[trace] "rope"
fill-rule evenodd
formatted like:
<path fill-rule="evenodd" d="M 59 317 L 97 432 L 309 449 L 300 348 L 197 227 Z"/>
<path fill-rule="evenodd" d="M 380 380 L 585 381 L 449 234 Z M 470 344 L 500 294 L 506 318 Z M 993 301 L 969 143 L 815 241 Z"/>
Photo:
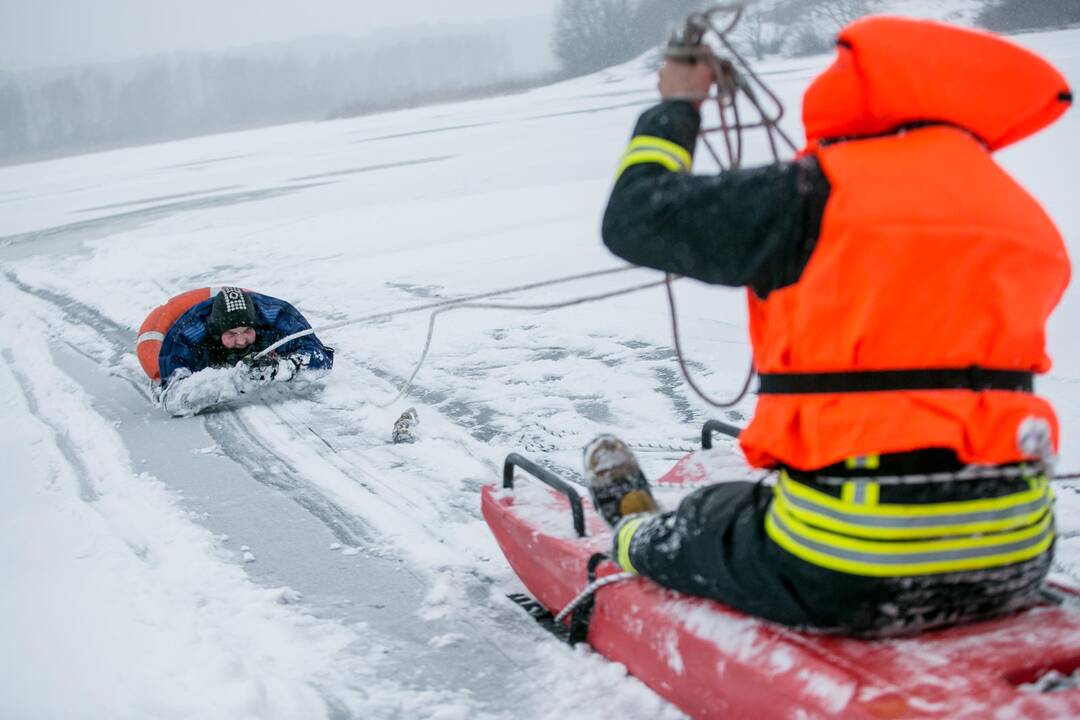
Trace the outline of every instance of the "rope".
<path fill-rule="evenodd" d="M 424 347 L 411 375 L 396 395 L 390 401 L 374 404 L 378 408 L 387 408 L 401 398 L 411 387 L 414 380 L 425 361 L 431 346 L 437 317 L 443 313 L 460 309 L 511 310 L 528 311 L 544 311 L 569 307 L 619 296 L 659 286 L 667 281 L 653 281 L 594 295 L 584 296 L 561 302 L 541 304 L 481 303 L 461 303 L 439 309 L 431 313 Z"/>
<path fill-rule="evenodd" d="M 678 364 L 683 377 L 691 389 L 705 402 L 715 408 L 724 409 L 733 407 L 743 400 L 749 391 L 755 373 L 755 369 L 752 360 L 743 386 L 735 398 L 727 401 L 717 401 L 705 393 L 697 384 L 690 374 L 681 345 L 676 306 L 672 284 L 679 277 L 671 274 L 667 274 L 664 281 L 669 305 L 674 345 Z"/>
<path fill-rule="evenodd" d="M 566 606 L 555 616 L 554 623 L 557 625 L 561 623 L 572 613 L 586 600 L 597 591 L 605 586 L 637 577 L 634 573 L 626 572 L 622 572 L 616 574 L 605 576 L 594 581 L 588 585 Z"/>
<path fill-rule="evenodd" d="M 672 452 L 691 453 L 700 450 L 700 446 L 686 445 L 675 445 L 659 443 L 645 442 L 637 442 L 625 441 L 626 446 L 635 452 Z"/>
<path fill-rule="evenodd" d="M 691 60 L 705 62 L 712 71 L 716 87 L 716 94 L 705 99 L 715 104 L 719 123 L 717 127 L 701 127 L 698 136 L 723 173 L 739 169 L 743 161 L 744 131 L 758 128 L 764 131 L 774 163 L 781 163 L 779 140 L 792 152 L 796 151 L 796 145 L 779 125 L 785 111 L 782 101 L 755 72 L 752 66 L 737 50 L 729 38 L 742 16 L 744 7 L 738 3 L 719 5 L 691 14 L 681 32 L 672 38 L 665 51 L 667 57 L 682 61 Z M 681 346 L 674 296 L 670 283 L 673 276 L 668 274 L 667 292 L 677 358 L 681 373 L 690 388 L 707 404 L 718 409 L 731 408 L 743 400 L 749 391 L 755 372 L 752 360 L 744 385 L 736 397 L 728 401 L 718 401 L 707 395 L 691 377 Z M 756 111 L 756 116 L 745 119 L 740 115 L 740 98 Z M 724 154 L 719 153 L 708 138 L 712 133 L 719 133 L 723 140 Z M 707 41 L 710 34 L 720 45 L 725 56 L 721 57 Z"/>
<path fill-rule="evenodd" d="M 485 292 L 459 298 L 447 299 L 419 305 L 401 310 L 385 311 L 322 326 L 318 330 L 323 331 L 380 320 L 388 320 L 398 316 L 483 299 L 586 279 L 635 270 L 645 269 L 635 265 L 625 265 L 618 267 L 592 271 Z M 256 355 L 255 360 L 259 359 L 288 342 L 315 333 L 314 327 L 287 336 L 276 342 Z"/>

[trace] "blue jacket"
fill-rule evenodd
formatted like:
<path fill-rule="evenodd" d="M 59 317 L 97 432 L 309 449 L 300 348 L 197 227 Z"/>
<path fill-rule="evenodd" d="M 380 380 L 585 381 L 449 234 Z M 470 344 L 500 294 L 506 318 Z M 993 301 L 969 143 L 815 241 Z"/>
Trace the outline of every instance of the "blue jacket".
<path fill-rule="evenodd" d="M 207 336 L 207 323 L 213 303 L 213 297 L 196 305 L 180 316 L 166 334 L 160 349 L 158 361 L 163 384 L 167 384 L 175 371 L 183 367 L 194 373 L 211 366 L 209 343 L 218 340 Z M 283 300 L 253 292 L 249 292 L 257 317 L 255 328 L 257 336 L 251 350 L 257 353 L 284 337 L 311 327 L 305 318 L 294 306 Z M 304 366 L 308 369 L 331 369 L 333 364 L 333 349 L 324 345 L 313 333 L 289 342 L 274 350 L 281 356 L 302 352 L 308 358 Z"/>

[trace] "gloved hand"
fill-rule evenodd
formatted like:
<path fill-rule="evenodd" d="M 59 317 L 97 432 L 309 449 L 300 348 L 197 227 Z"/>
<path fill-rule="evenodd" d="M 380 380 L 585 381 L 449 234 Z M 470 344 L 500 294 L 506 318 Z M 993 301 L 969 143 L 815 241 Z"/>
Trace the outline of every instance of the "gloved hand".
<path fill-rule="evenodd" d="M 295 378 L 304 364 L 303 359 L 300 355 L 294 353 L 277 359 L 275 370 L 275 379 L 280 382 L 287 382 Z"/>
<path fill-rule="evenodd" d="M 237 391 L 242 394 L 252 391 L 273 381 L 278 373 L 278 361 L 264 358 L 257 361 L 250 361 L 246 359 L 239 361 L 233 369 L 233 382 Z"/>

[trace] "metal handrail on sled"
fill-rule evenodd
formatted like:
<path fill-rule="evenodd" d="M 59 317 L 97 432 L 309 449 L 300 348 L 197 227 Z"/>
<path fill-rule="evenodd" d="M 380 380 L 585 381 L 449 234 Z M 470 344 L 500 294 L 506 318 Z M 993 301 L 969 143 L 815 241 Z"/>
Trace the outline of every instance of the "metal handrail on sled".
<path fill-rule="evenodd" d="M 551 471 L 516 453 L 511 453 L 505 458 L 503 474 L 503 489 L 514 489 L 514 468 L 518 467 L 564 495 L 568 498 L 573 518 L 573 527 L 579 537 L 586 537 L 584 511 L 580 497 L 572 485 Z"/>
<path fill-rule="evenodd" d="M 580 497 L 572 484 L 545 468 L 517 453 L 509 453 L 504 462 L 502 488 L 507 489 L 514 489 L 514 470 L 518 467 L 568 498 L 573 518 L 573 527 L 579 537 L 586 537 L 584 510 Z M 737 439 L 741 431 L 740 427 L 718 420 L 709 420 L 702 426 L 701 443 L 703 449 L 713 448 L 712 437 L 714 433 L 722 434 Z"/>
<path fill-rule="evenodd" d="M 701 435 L 701 444 L 703 449 L 710 449 L 713 447 L 712 442 L 712 437 L 714 433 L 722 434 L 737 439 L 741 432 L 741 428 L 725 422 L 717 420 L 708 420 L 703 424 Z"/>

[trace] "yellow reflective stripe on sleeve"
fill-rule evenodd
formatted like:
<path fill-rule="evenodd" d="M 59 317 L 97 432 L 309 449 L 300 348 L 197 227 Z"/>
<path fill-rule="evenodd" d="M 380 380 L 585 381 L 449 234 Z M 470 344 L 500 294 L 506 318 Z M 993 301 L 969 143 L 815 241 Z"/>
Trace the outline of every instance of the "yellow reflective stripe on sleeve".
<path fill-rule="evenodd" d="M 879 577 L 920 575 L 990 568 L 1029 560 L 1048 550 L 1054 538 L 1053 519 L 1049 512 L 1040 523 L 1017 532 L 937 541 L 884 543 L 852 539 L 816 530 L 778 512 L 775 503 L 766 518 L 766 531 L 770 538 L 786 551 L 812 564 L 845 573 Z"/>
<path fill-rule="evenodd" d="M 626 169 L 634 165 L 648 163 L 655 163 L 661 165 L 671 172 L 688 172 L 692 164 L 692 156 L 687 150 L 677 143 L 656 136 L 640 135 L 633 138 L 623 156 L 617 169 L 616 176 L 616 182 Z"/>
<path fill-rule="evenodd" d="M 629 167 L 640 164 L 653 163 L 660 164 L 668 170 L 672 172 L 681 172 L 687 169 L 680 165 L 678 161 L 662 151 L 648 150 L 642 150 L 632 151 L 625 154 L 617 170 L 616 177 L 616 182 L 625 170 Z"/>
<path fill-rule="evenodd" d="M 638 517 L 627 520 L 618 530 L 616 541 L 616 555 L 618 565 L 624 570 L 638 575 L 638 571 L 633 567 L 629 555 L 630 544 L 634 534 L 646 519 L 645 517 Z"/>
<path fill-rule="evenodd" d="M 659 150 L 667 153 L 675 157 L 681 164 L 684 168 L 689 169 L 692 164 L 692 154 L 682 146 L 672 141 L 656 136 L 640 135 L 634 137 L 629 144 L 628 151 L 644 148 Z"/>

